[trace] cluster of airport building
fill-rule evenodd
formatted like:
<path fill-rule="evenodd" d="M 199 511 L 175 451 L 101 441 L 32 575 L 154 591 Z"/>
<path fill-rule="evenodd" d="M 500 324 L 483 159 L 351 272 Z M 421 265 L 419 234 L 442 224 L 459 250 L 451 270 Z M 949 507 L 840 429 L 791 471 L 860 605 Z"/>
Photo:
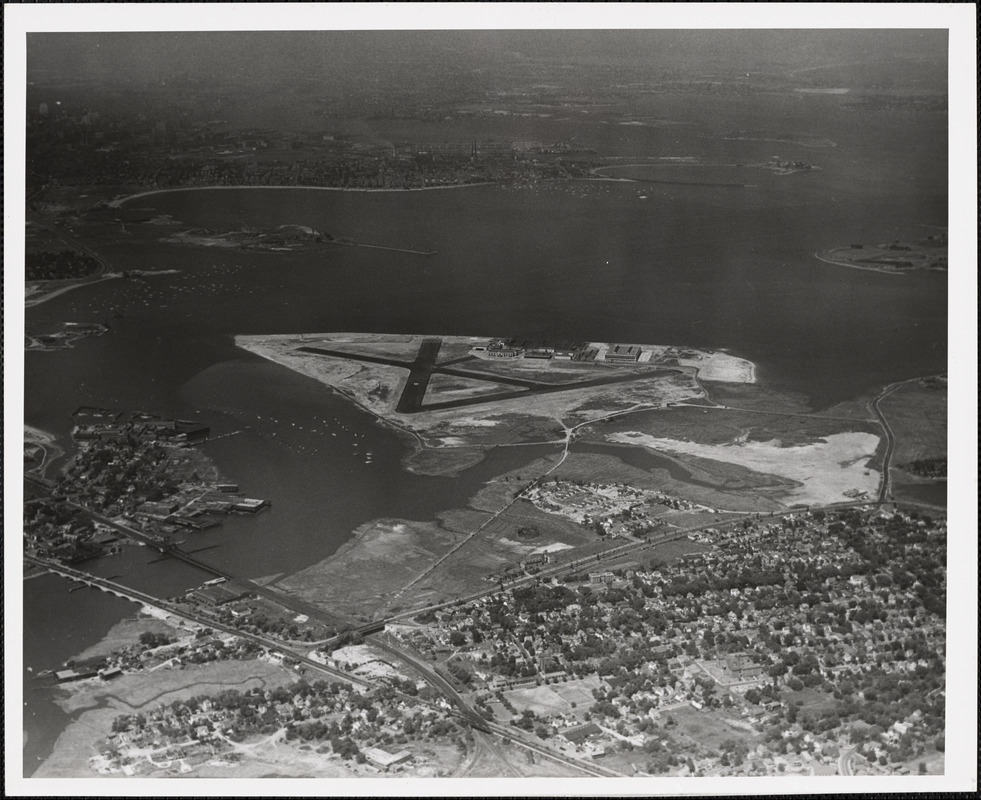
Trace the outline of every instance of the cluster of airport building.
<path fill-rule="evenodd" d="M 644 350 L 641 346 L 628 344 L 579 342 L 570 340 L 552 341 L 541 339 L 491 338 L 486 344 L 478 344 L 473 347 L 471 352 L 479 357 L 512 359 L 517 358 L 548 360 L 554 359 L 576 361 L 603 361 L 616 364 L 644 362 L 649 361 L 652 353 Z"/>

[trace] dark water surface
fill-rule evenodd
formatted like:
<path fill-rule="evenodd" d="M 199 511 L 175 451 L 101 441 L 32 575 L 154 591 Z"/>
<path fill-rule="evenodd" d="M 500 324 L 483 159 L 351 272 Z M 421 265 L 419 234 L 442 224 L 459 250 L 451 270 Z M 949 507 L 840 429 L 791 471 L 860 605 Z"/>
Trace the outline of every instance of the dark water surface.
<path fill-rule="evenodd" d="M 204 559 L 249 577 L 293 572 L 331 555 L 361 523 L 383 516 L 428 520 L 441 510 L 462 506 L 484 481 L 556 447 L 498 449 L 458 478 L 420 477 L 403 471 L 404 442 L 365 413 L 315 382 L 234 347 L 235 334 L 347 331 L 476 335 L 523 335 L 722 348 L 757 362 L 760 380 L 775 388 L 805 394 L 818 409 L 894 381 L 946 369 L 946 274 L 937 272 L 895 276 L 826 265 L 812 258 L 815 251 L 844 244 L 907 238 L 946 222 L 945 156 L 897 137 L 887 119 L 878 119 L 877 140 L 850 124 L 837 148 L 807 151 L 785 144 L 683 140 L 664 155 L 714 155 L 741 162 L 763 161 L 772 152 L 821 164 L 822 171 L 785 177 L 753 169 L 750 189 L 589 181 L 547 183 L 519 190 L 489 186 L 424 192 L 368 193 L 297 190 L 184 191 L 134 199 L 129 205 L 171 215 L 186 228 L 232 229 L 297 224 L 367 242 L 438 252 L 433 257 L 338 245 L 304 253 L 249 253 L 160 243 L 168 228 L 134 225 L 111 240 L 91 243 L 118 269 L 180 269 L 179 274 L 100 283 L 71 292 L 29 311 L 27 324 L 42 326 L 65 320 L 110 322 L 107 335 L 80 341 L 70 350 L 26 353 L 26 422 L 67 439 L 73 409 L 87 404 L 200 419 L 226 436 L 204 447 L 227 477 L 251 495 L 272 500 L 270 512 L 199 534 Z M 26 581 L 25 665 L 50 669 L 102 636 L 135 606 L 93 591 L 67 593 L 67 584 L 53 577 Z M 153 561 L 143 548 L 126 548 L 121 556 L 95 563 L 94 570 L 166 597 L 206 578 L 182 564 Z M 27 769 L 49 750 L 66 719 L 27 677 Z M 634 153 L 643 141 L 667 141 L 661 130 L 617 131 Z"/>

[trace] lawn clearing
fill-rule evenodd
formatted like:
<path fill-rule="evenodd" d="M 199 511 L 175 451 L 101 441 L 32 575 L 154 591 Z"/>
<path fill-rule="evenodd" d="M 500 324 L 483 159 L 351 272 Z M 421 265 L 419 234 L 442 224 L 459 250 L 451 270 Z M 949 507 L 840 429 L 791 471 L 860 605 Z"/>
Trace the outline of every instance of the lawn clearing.
<path fill-rule="evenodd" d="M 527 708 L 540 716 L 552 716 L 573 713 L 584 713 L 595 701 L 592 691 L 603 683 L 598 676 L 593 675 L 580 679 L 572 680 L 562 683 L 515 689 L 504 693 L 519 714 Z"/>
<path fill-rule="evenodd" d="M 697 710 L 692 707 L 682 707 L 668 712 L 678 725 L 670 729 L 674 737 L 685 737 L 708 751 L 719 751 L 725 743 L 731 740 L 737 742 L 742 741 L 750 748 L 755 747 L 760 738 L 760 734 L 726 724 L 727 720 L 734 719 L 719 711 L 707 709 Z"/>

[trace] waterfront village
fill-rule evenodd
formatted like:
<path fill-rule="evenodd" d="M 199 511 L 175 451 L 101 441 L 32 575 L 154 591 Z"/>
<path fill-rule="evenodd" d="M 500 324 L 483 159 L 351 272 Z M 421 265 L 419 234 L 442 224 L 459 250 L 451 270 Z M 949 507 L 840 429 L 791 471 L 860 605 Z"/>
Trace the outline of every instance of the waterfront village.
<path fill-rule="evenodd" d="M 195 695 L 141 712 L 118 716 L 91 765 L 98 774 L 181 774 L 202 766 L 233 766 L 249 752 L 248 743 L 273 738 L 306 750 L 335 757 L 362 774 L 405 770 L 408 761 L 414 774 L 437 774 L 443 761 L 441 750 L 462 751 L 464 735 L 460 722 L 449 714 L 449 705 L 424 683 L 400 677 L 394 673 L 368 687 L 359 681 L 311 679 L 296 674 L 306 671 L 290 657 L 231 636 L 217 636 L 206 628 L 177 639 L 144 635 L 139 643 L 113 655 L 99 673 L 101 681 L 111 680 L 122 671 L 174 670 L 223 660 L 262 661 L 281 670 L 287 682 L 270 688 L 227 689 L 212 695 Z"/>
<path fill-rule="evenodd" d="M 866 507 L 759 517 L 692 535 L 692 548 L 593 570 L 538 580 L 388 625 L 382 640 L 425 661 L 489 722 L 546 745 L 559 754 L 629 775 L 758 775 L 835 774 L 848 759 L 848 774 L 935 774 L 943 771 L 945 683 L 946 523 L 917 513 Z M 309 666 L 278 647 L 192 625 L 175 637 L 144 635 L 139 643 L 93 663 L 75 664 L 55 677 L 78 686 L 147 670 L 182 669 L 216 660 L 257 659 L 279 665 L 292 676 L 276 689 L 230 690 L 121 715 L 90 765 L 101 774 L 189 772 L 204 764 L 232 766 L 248 755 L 246 745 L 275 736 L 371 775 L 404 770 L 439 770 L 438 749 L 467 739 L 445 699 L 385 650 L 353 631 L 312 645 L 309 659 L 351 676 L 351 683 L 308 679 Z M 214 601 L 214 605 L 256 604 L 239 592 Z"/>
<path fill-rule="evenodd" d="M 141 411 L 126 416 L 115 410 L 81 407 L 73 415 L 72 435 L 77 452 L 54 480 L 33 476 L 48 492 L 26 500 L 24 508 L 24 536 L 27 555 L 52 558 L 66 564 L 75 564 L 117 551 L 123 536 L 108 522 L 114 517 L 138 528 L 145 542 L 172 546 L 176 534 L 215 527 L 227 513 L 256 514 L 269 505 L 265 500 L 240 496 L 238 485 L 223 482 L 212 462 L 191 445 L 206 441 L 210 428 L 192 421 L 165 419 Z M 25 459 L 35 459 L 36 444 L 26 444 Z M 101 519 L 94 519 L 90 512 L 95 512 Z"/>
<path fill-rule="evenodd" d="M 111 655 L 75 661 L 53 674 L 56 680 L 82 690 L 131 675 L 187 669 L 219 662 L 239 662 L 256 670 L 260 661 L 271 675 L 278 670 L 284 681 L 267 680 L 267 688 L 227 689 L 212 695 L 194 695 L 136 713 L 119 715 L 90 765 L 98 775 L 186 774 L 203 765 L 231 767 L 242 760 L 250 740 L 282 737 L 302 750 L 314 749 L 317 754 L 332 754 L 362 773 L 402 771 L 410 760 L 414 774 L 436 774 L 442 761 L 440 750 L 461 751 L 464 732 L 449 712 L 449 705 L 423 682 L 404 678 L 392 671 L 370 686 L 363 681 L 309 679 L 295 658 L 244 639 L 191 624 L 174 635 L 144 632 L 138 642 L 114 651 Z"/>

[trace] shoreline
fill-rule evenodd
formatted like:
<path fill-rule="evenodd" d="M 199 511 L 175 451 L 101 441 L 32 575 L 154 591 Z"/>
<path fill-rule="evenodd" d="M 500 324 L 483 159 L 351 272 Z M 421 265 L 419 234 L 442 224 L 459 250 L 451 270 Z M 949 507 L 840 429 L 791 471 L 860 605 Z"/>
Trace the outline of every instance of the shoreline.
<path fill-rule="evenodd" d="M 119 274 L 110 274 L 91 280 L 84 281 L 70 285 L 64 286 L 34 298 L 25 298 L 25 308 L 30 308 L 38 306 L 50 300 L 76 289 L 121 277 Z"/>
<path fill-rule="evenodd" d="M 826 258 L 815 252 L 814 257 L 823 262 L 834 265 L 855 269 L 866 271 L 871 271 L 889 275 L 901 275 L 905 273 L 897 270 L 888 270 L 884 268 L 861 266 L 844 262 L 836 261 Z"/>
<path fill-rule="evenodd" d="M 55 435 L 36 427 L 29 425 L 25 423 L 24 427 L 25 435 L 25 442 L 40 444 L 52 444 L 57 440 Z"/>
<path fill-rule="evenodd" d="M 89 759 L 97 755 L 97 745 L 111 730 L 112 723 L 117 716 L 132 713 L 173 700 L 185 699 L 200 693 L 200 689 L 225 687 L 239 689 L 249 686 L 267 687 L 291 681 L 292 677 L 281 668 L 253 660 L 248 662 L 230 660 L 180 669 L 153 673 L 145 672 L 129 673 L 111 683 L 77 684 L 70 689 L 61 688 L 61 694 L 55 702 L 69 714 L 68 723 L 58 736 L 50 752 L 37 766 L 32 774 L 32 778 L 100 778 L 99 774 L 91 768 Z"/>
<path fill-rule="evenodd" d="M 125 272 L 115 272 L 105 273 L 100 277 L 57 288 L 51 291 L 32 298 L 25 298 L 25 308 L 35 307 L 75 289 L 111 280 L 124 278 L 127 274 L 131 277 L 149 277 L 170 274 L 180 274 L 180 269 L 165 269 L 163 270 L 129 270 Z"/>
<path fill-rule="evenodd" d="M 358 408 L 371 416 L 377 424 L 396 434 L 408 446 L 409 452 L 402 458 L 403 464 L 428 448 L 422 437 L 416 432 L 401 426 L 360 402 L 357 397 L 320 380 L 313 376 L 294 369 L 278 360 L 273 354 L 266 352 L 262 346 L 250 341 L 241 341 L 249 338 L 248 335 L 235 335 L 234 340 L 235 346 L 278 366 L 309 378 L 338 396 L 352 403 Z M 294 339 L 297 334 L 274 334 L 255 338 L 261 339 Z M 417 471 L 405 467 L 408 472 L 417 473 Z"/>
<path fill-rule="evenodd" d="M 31 471 L 44 478 L 51 464 L 65 455 L 66 451 L 58 442 L 58 436 L 25 423 L 24 428 L 24 445 L 30 444 L 40 447 L 43 452 L 42 462 Z"/>
<path fill-rule="evenodd" d="M 123 204 L 136 199 L 161 194 L 188 191 L 253 189 L 288 190 L 307 190 L 368 193 L 401 193 L 447 189 L 459 189 L 477 186 L 498 185 L 492 181 L 483 182 L 404 188 L 361 188 L 289 185 L 225 185 L 203 186 L 177 187 L 151 190 L 114 199 L 106 204 L 112 208 L 120 208 Z"/>

